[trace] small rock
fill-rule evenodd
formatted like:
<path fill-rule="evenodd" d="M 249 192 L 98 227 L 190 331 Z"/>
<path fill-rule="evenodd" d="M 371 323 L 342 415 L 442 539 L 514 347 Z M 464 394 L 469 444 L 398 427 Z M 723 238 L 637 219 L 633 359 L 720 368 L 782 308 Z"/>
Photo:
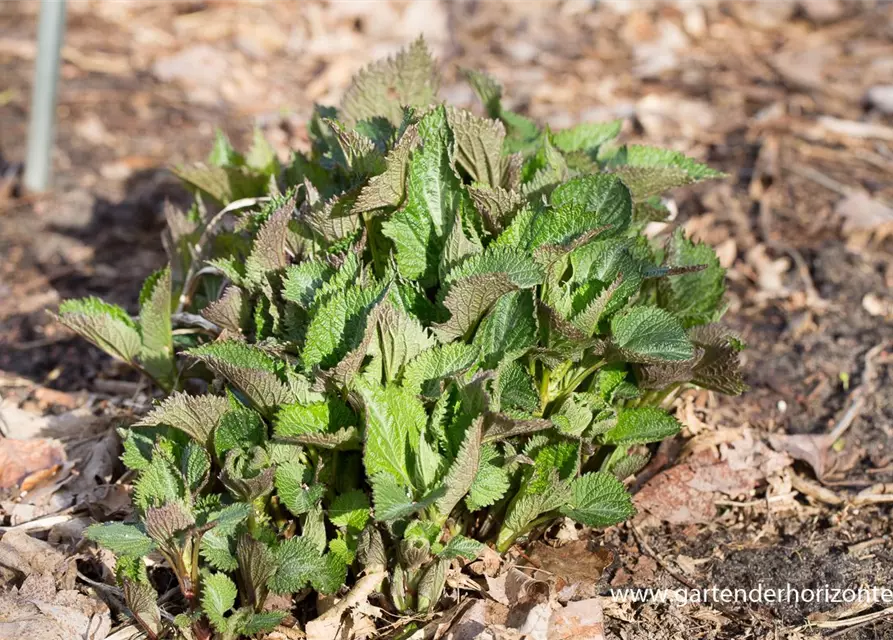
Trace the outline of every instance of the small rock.
<path fill-rule="evenodd" d="M 893 114 L 893 85 L 880 85 L 869 88 L 866 94 L 866 103 L 870 106 L 885 114 Z"/>
<path fill-rule="evenodd" d="M 876 317 L 884 317 L 893 318 L 893 299 L 882 297 L 874 293 L 868 293 L 863 297 L 862 306 L 869 315 Z"/>
<path fill-rule="evenodd" d="M 800 5 L 803 12 L 807 18 L 818 24 L 827 24 L 839 20 L 845 16 L 847 12 L 847 8 L 845 4 L 842 0 L 801 0 Z"/>

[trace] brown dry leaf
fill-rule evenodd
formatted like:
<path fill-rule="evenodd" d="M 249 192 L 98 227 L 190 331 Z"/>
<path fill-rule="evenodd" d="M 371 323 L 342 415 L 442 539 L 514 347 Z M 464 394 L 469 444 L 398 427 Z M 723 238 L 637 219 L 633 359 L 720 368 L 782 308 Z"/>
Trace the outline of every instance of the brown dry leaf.
<path fill-rule="evenodd" d="M 784 434 L 769 435 L 769 441 L 772 447 L 778 451 L 785 452 L 793 458 L 808 463 L 813 469 L 818 478 L 823 478 L 834 466 L 830 451 L 832 443 L 826 434 L 817 435 L 803 434 L 788 435 Z"/>
<path fill-rule="evenodd" d="M 509 610 L 505 605 L 489 600 L 478 600 L 465 609 L 442 637 L 446 640 L 474 640 L 482 637 L 487 630 L 496 627 L 504 627 L 508 619 Z"/>
<path fill-rule="evenodd" d="M 843 218 L 843 233 L 867 232 L 893 233 L 893 209 L 875 198 L 865 191 L 855 191 L 838 202 L 834 209 L 834 213 Z"/>
<path fill-rule="evenodd" d="M 708 523 L 715 518 L 717 493 L 732 497 L 749 493 L 768 477 L 779 472 L 791 464 L 790 459 L 771 450 L 761 441 L 754 439 L 750 430 L 743 430 L 741 439 L 720 445 L 718 454 L 713 448 L 698 451 L 685 462 L 660 473 L 646 483 L 634 497 L 634 502 L 638 508 L 672 524 L 685 524 Z"/>
<path fill-rule="evenodd" d="M 566 602 L 573 599 L 594 597 L 597 593 L 597 585 L 605 569 L 614 562 L 615 556 L 613 551 L 605 547 L 594 547 L 586 540 L 580 540 L 555 548 L 538 541 L 527 549 L 527 557 L 533 565 L 552 576 L 559 601 Z"/>
<path fill-rule="evenodd" d="M 569 603 L 564 607 L 553 612 L 549 622 L 549 628 L 546 638 L 550 640 L 604 640 L 604 617 L 600 599 L 592 598 Z"/>
<path fill-rule="evenodd" d="M 108 606 L 99 600 L 91 598 L 71 589 L 57 591 L 52 575 L 35 575 L 28 576 L 20 588 L 0 593 L 0 640 L 38 639 L 43 640 L 69 640 L 76 638 L 83 640 L 105 640 L 112 626 Z"/>
<path fill-rule="evenodd" d="M 0 565 L 21 574 L 26 577 L 34 575 L 47 575 L 54 578 L 57 587 L 61 590 L 69 590 L 74 588 L 77 569 L 74 557 L 67 557 L 47 543 L 32 537 L 21 531 L 10 530 L 0 540 Z"/>
<path fill-rule="evenodd" d="M 24 492 L 30 491 L 56 474 L 66 462 L 66 454 L 60 441 L 43 438 L 23 440 L 3 438 L 0 442 L 0 491 L 18 490 Z"/>

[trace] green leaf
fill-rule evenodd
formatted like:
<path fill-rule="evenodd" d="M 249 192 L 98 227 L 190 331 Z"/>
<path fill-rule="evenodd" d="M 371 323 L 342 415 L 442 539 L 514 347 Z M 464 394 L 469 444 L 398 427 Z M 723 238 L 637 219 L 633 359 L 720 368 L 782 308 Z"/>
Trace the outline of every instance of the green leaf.
<path fill-rule="evenodd" d="M 678 361 L 691 359 L 694 355 L 694 349 L 679 321 L 668 312 L 657 307 L 637 306 L 612 317 L 611 330 L 614 341 L 628 359 L 633 362 Z"/>
<path fill-rule="evenodd" d="M 304 435 L 323 433 L 334 433 L 338 428 L 356 425 L 357 417 L 353 412 L 344 402 L 337 398 L 329 398 L 325 401 L 308 404 L 295 403 L 283 406 L 277 413 L 274 420 L 274 433 L 280 437 L 294 437 Z"/>
<path fill-rule="evenodd" d="M 477 558 L 485 546 L 482 542 L 460 535 L 455 535 L 437 555 L 441 558 L 448 559 L 452 559 L 462 557 L 468 560 L 473 560 Z"/>
<path fill-rule="evenodd" d="M 354 490 L 339 495 L 334 499 L 328 509 L 328 514 L 331 521 L 335 526 L 344 527 L 351 531 L 359 532 L 363 530 L 367 523 L 370 515 L 370 508 L 369 501 L 365 493 L 359 490 Z"/>
<path fill-rule="evenodd" d="M 206 344 L 190 350 L 188 354 L 206 363 L 213 371 L 227 380 L 247 397 L 265 415 L 278 405 L 289 402 L 292 398 L 292 393 L 281 377 L 282 364 L 260 349 L 238 341 L 220 341 Z"/>
<path fill-rule="evenodd" d="M 376 308 L 374 316 L 377 327 L 376 335 L 369 345 L 368 353 L 381 370 L 381 374 L 377 379 L 385 383 L 396 382 L 405 365 L 418 354 L 430 348 L 437 343 L 416 317 L 398 309 L 390 303 L 384 303 Z M 373 365 L 368 367 L 371 371 Z"/>
<path fill-rule="evenodd" d="M 502 360 L 510 354 L 519 354 L 536 345 L 537 329 L 533 295 L 531 291 L 517 291 L 508 293 L 497 300 L 490 311 L 482 320 L 474 336 L 474 344 L 480 347 L 482 363 L 488 368 L 496 368 Z"/>
<path fill-rule="evenodd" d="M 503 247 L 491 247 L 482 254 L 470 258 L 450 273 L 445 292 L 444 306 L 450 311 L 450 320 L 435 326 L 435 330 L 441 341 L 446 342 L 465 335 L 477 325 L 479 319 L 504 295 L 514 290 L 531 288 L 541 283 L 543 275 L 541 268 L 525 252 Z"/>
<path fill-rule="evenodd" d="M 497 455 L 493 445 L 485 445 L 482 451 L 480 464 L 466 499 L 468 510 L 474 512 L 494 504 L 504 497 L 510 486 L 509 474 L 504 465 L 496 464 L 492 461 Z"/>
<path fill-rule="evenodd" d="M 444 493 L 441 489 L 418 501 L 414 500 L 409 489 L 397 481 L 394 477 L 387 473 L 381 473 L 371 477 L 370 481 L 372 486 L 373 492 L 374 515 L 376 520 L 380 522 L 391 523 L 404 519 L 413 514 L 426 508 L 436 499 Z"/>
<path fill-rule="evenodd" d="M 245 621 L 241 621 L 236 630 L 240 634 L 246 636 L 253 636 L 271 631 L 288 615 L 288 612 L 282 611 L 269 611 L 260 613 L 250 612 Z"/>
<path fill-rule="evenodd" d="M 334 274 L 331 266 L 320 260 L 308 259 L 296 265 L 291 265 L 287 267 L 283 283 L 282 295 L 284 299 L 295 303 L 305 309 L 309 309 L 313 303 L 316 296 L 325 283 L 331 279 Z"/>
<path fill-rule="evenodd" d="M 362 340 L 368 316 L 374 305 L 379 302 L 384 292 L 383 286 L 377 285 L 370 287 L 352 287 L 337 293 L 329 300 L 315 310 L 305 336 L 304 348 L 301 355 L 304 368 L 308 371 L 317 366 L 328 368 L 336 364 L 350 351 L 356 348 Z"/>
<path fill-rule="evenodd" d="M 146 280 L 140 295 L 140 304 L 139 327 L 142 343 L 140 354 L 140 362 L 145 371 L 167 389 L 172 387 L 177 375 L 173 348 L 171 318 L 171 269 L 167 267 L 155 273 Z"/>
<path fill-rule="evenodd" d="M 186 485 L 189 491 L 194 495 L 203 489 L 207 483 L 209 479 L 211 467 L 211 459 L 209 454 L 205 447 L 194 442 L 189 442 L 183 449 L 181 457 L 181 472 L 185 480 Z"/>
<path fill-rule="evenodd" d="M 686 238 L 682 229 L 678 229 L 671 237 L 668 248 L 666 262 L 673 267 L 706 266 L 701 270 L 664 278 L 659 281 L 658 292 L 658 300 L 659 306 L 673 313 L 682 323 L 684 327 L 706 324 L 717 320 L 721 312 L 721 302 L 725 292 L 725 271 L 721 266 L 715 253 L 710 246 L 702 243 L 695 243 Z"/>
<path fill-rule="evenodd" d="M 157 407 L 133 426 L 140 427 L 170 426 L 187 434 L 197 442 L 205 446 L 209 443 L 211 436 L 220 423 L 223 416 L 229 409 L 229 403 L 226 398 L 207 394 L 198 396 L 194 396 L 181 392 L 177 392 L 167 398 Z"/>
<path fill-rule="evenodd" d="M 170 461 L 157 452 L 153 457 L 149 465 L 140 475 L 134 486 L 134 503 L 144 511 L 154 505 L 161 505 L 185 498 L 186 490 L 183 477 Z"/>
<path fill-rule="evenodd" d="M 306 513 L 315 507 L 322 498 L 325 492 L 325 486 L 321 484 L 311 484 L 313 481 L 308 469 L 298 461 L 289 461 L 277 466 L 275 474 L 275 486 L 280 499 L 292 514 L 297 516 Z"/>
<path fill-rule="evenodd" d="M 223 413 L 213 434 L 213 442 L 215 454 L 222 460 L 225 453 L 233 449 L 241 448 L 246 450 L 253 446 L 262 445 L 266 440 L 266 426 L 258 413 L 250 409 L 244 408 L 228 409 Z"/>
<path fill-rule="evenodd" d="M 205 576 L 202 581 L 201 602 L 203 611 L 214 628 L 219 632 L 223 633 L 227 628 L 226 613 L 234 607 L 238 591 L 236 585 L 225 573 L 212 573 Z"/>
<path fill-rule="evenodd" d="M 125 602 L 131 614 L 142 628 L 157 637 L 161 635 L 163 628 L 161 613 L 157 603 L 159 595 L 150 584 L 124 579 L 123 584 L 123 590 Z"/>
<path fill-rule="evenodd" d="M 261 226 L 255 238 L 250 252 L 245 263 L 245 273 L 247 281 L 256 287 L 262 283 L 267 273 L 279 271 L 288 265 L 288 258 L 286 252 L 288 237 L 288 224 L 295 209 L 295 198 L 293 194 L 280 202 L 272 213 Z"/>
<path fill-rule="evenodd" d="M 230 141 L 224 132 L 218 128 L 215 132 L 215 141 L 208 158 L 209 163 L 218 167 L 237 166 L 244 163 L 244 157 L 234 149 Z"/>
<path fill-rule="evenodd" d="M 141 525 L 131 525 L 118 522 L 95 524 L 88 527 L 84 532 L 85 537 L 120 555 L 138 557 L 146 556 L 155 549 L 155 544 L 145 532 Z"/>
<path fill-rule="evenodd" d="M 255 127 L 253 134 L 252 144 L 245 158 L 245 162 L 247 166 L 268 175 L 275 175 L 278 171 L 278 162 L 275 150 L 264 135 L 260 127 Z"/>
<path fill-rule="evenodd" d="M 359 121 L 371 119 L 376 116 L 383 116 L 396 126 L 403 120 L 403 106 L 422 107 L 429 105 L 435 100 L 439 84 L 434 62 L 423 39 L 419 38 L 396 56 L 367 66 L 356 75 L 344 95 L 341 110 L 347 123 L 351 125 Z"/>
<path fill-rule="evenodd" d="M 454 217 L 462 205 L 464 195 L 461 184 L 452 167 L 449 150 L 452 143 L 452 135 L 447 124 L 444 107 L 438 107 L 426 114 L 419 123 L 418 129 L 422 147 L 413 153 L 409 164 L 405 203 L 382 227 L 383 233 L 394 242 L 396 262 L 400 275 L 408 279 L 430 280 L 435 277 L 445 237 L 452 227 Z"/>
<path fill-rule="evenodd" d="M 423 404 L 414 394 L 403 388 L 391 385 L 383 388 L 377 386 L 365 387 L 360 390 L 364 401 L 366 431 L 364 451 L 364 460 L 367 474 L 370 478 L 384 472 L 409 487 L 412 483 L 410 477 L 407 450 L 410 442 L 415 442 L 423 431 L 427 422 L 427 415 Z"/>
<path fill-rule="evenodd" d="M 385 158 L 385 171 L 379 175 L 373 176 L 360 192 L 353 209 L 354 213 L 363 213 L 383 208 L 400 206 L 406 192 L 406 181 L 411 153 L 416 149 L 420 142 L 417 125 L 411 125 L 403 134 L 397 143 Z"/>
<path fill-rule="evenodd" d="M 468 69 L 463 69 L 462 72 L 465 77 L 480 100 L 491 118 L 496 118 L 500 116 L 502 110 L 500 102 L 502 95 L 502 88 L 497 81 L 487 74 L 479 71 Z"/>
<path fill-rule="evenodd" d="M 662 193 L 667 190 L 708 179 L 721 178 L 725 175 L 676 151 L 639 145 L 629 145 L 618 148 L 608 159 L 606 167 L 620 177 L 628 187 L 637 201 L 642 201 Z"/>
<path fill-rule="evenodd" d="M 57 320 L 115 358 L 130 364 L 135 362 L 141 348 L 141 338 L 137 326 L 122 307 L 104 302 L 94 297 L 64 301 L 60 306 Z"/>
<path fill-rule="evenodd" d="M 570 128 L 552 134 L 552 141 L 558 148 L 567 153 L 579 151 L 594 152 L 602 145 L 618 136 L 622 126 L 622 120 L 599 123 L 583 123 Z"/>
<path fill-rule="evenodd" d="M 628 228 L 632 218 L 632 200 L 628 189 L 616 176 L 605 174 L 597 174 L 574 178 L 556 188 L 551 195 L 551 203 L 556 212 L 551 215 L 539 216 L 534 224 L 534 247 L 543 244 L 563 244 L 570 238 L 601 227 L 609 227 L 605 234 L 610 235 L 620 235 Z M 568 212 L 560 217 L 556 217 L 563 207 Z"/>
<path fill-rule="evenodd" d="M 572 493 L 569 503 L 561 509 L 563 514 L 582 524 L 593 527 L 605 527 L 622 522 L 633 516 L 636 512 L 631 499 L 623 484 L 610 473 L 602 472 L 586 473 L 572 482 Z"/>
<path fill-rule="evenodd" d="M 619 410 L 616 426 L 601 436 L 606 444 L 626 445 L 641 444 L 659 441 L 676 434 L 680 431 L 681 426 L 675 418 L 664 411 L 655 407 L 641 407 L 637 408 L 627 408 Z"/>
<path fill-rule="evenodd" d="M 502 153 L 505 130 L 504 126 L 500 121 L 480 118 L 467 111 L 449 107 L 447 111 L 448 122 L 456 140 L 456 162 L 470 177 L 472 182 L 498 187 L 502 185 L 505 166 L 505 158 Z"/>
<path fill-rule="evenodd" d="M 415 394 L 421 394 L 431 397 L 437 397 L 441 393 L 439 382 L 444 379 L 456 375 L 469 369 L 476 361 L 479 354 L 479 347 L 458 343 L 443 345 L 438 345 L 419 354 L 405 366 L 403 378 L 403 387 Z"/>
<path fill-rule="evenodd" d="M 228 533 L 221 529 L 215 528 L 205 533 L 201 538 L 200 549 L 201 557 L 213 568 L 224 571 L 235 571 L 238 567 L 238 562 L 234 553 L 235 541 L 235 536 L 233 532 Z"/>
<path fill-rule="evenodd" d="M 477 418 L 468 429 L 463 440 L 455 459 L 450 467 L 444 480 L 446 492 L 437 502 L 437 508 L 443 516 L 448 516 L 456 505 L 462 500 L 471 488 L 480 465 L 483 430 L 483 418 Z"/>
<path fill-rule="evenodd" d="M 284 541 L 273 550 L 277 568 L 275 575 L 270 579 L 269 586 L 273 592 L 283 594 L 296 593 L 313 581 L 315 585 L 319 582 L 331 583 L 326 577 L 331 577 L 332 568 L 311 540 L 303 537 L 295 537 Z"/>

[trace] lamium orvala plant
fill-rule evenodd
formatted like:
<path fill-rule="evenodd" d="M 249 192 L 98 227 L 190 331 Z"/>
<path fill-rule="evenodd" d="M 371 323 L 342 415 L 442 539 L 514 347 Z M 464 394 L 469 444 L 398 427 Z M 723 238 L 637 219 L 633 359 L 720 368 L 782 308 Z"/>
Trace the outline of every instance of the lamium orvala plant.
<path fill-rule="evenodd" d="M 133 522 L 93 525 L 87 535 L 116 553 L 128 608 L 149 637 L 238 638 L 271 629 L 288 614 L 311 617 L 312 607 L 284 609 L 315 594 L 341 594 L 369 575 L 393 612 L 426 614 L 444 598 L 446 578 L 491 545 L 500 553 L 566 518 L 596 529 L 622 522 L 635 513 L 624 483 L 648 462 L 649 445 L 676 434 L 681 426 L 664 408 L 689 384 L 733 395 L 744 390 L 737 364 L 742 342 L 717 323 L 724 311 L 724 272 L 712 250 L 673 228 L 645 235 L 646 225 L 669 218 L 660 196 L 668 189 L 722 175 L 674 151 L 617 143 L 621 122 L 596 123 L 555 132 L 503 107 L 499 84 L 481 73 L 465 72 L 483 104 L 483 116 L 438 101 L 438 74 L 422 40 L 395 57 L 369 66 L 356 76 L 340 108 L 318 107 L 308 126 L 312 147 L 282 164 L 260 135 L 244 156 L 220 136 L 207 163 L 174 169 L 197 196 L 190 212 L 167 208 L 169 266 L 147 279 L 137 317 L 95 298 L 65 302 L 58 320 L 151 378 L 168 397 L 136 424 L 121 431 L 126 466 L 135 472 Z M 172 625 L 161 611 L 144 559 L 155 552 L 176 576 L 183 599 Z"/>

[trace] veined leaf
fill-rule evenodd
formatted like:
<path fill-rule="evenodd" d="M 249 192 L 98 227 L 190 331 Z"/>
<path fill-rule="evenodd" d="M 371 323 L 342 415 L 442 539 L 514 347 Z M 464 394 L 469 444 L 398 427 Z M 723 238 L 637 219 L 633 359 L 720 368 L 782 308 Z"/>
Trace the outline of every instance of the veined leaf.
<path fill-rule="evenodd" d="M 407 486 L 412 486 L 407 453 L 409 443 L 416 441 L 425 428 L 427 417 L 424 406 L 414 394 L 403 388 L 391 385 L 382 388 L 376 385 L 360 388 L 365 407 L 365 419 L 366 429 L 364 451 L 364 459 L 367 475 L 371 477 L 384 473 Z"/>
<path fill-rule="evenodd" d="M 334 499 L 327 510 L 330 519 L 334 525 L 345 528 L 350 531 L 359 532 L 365 528 L 370 516 L 370 508 L 369 501 L 365 493 L 359 490 L 354 490 L 339 495 Z"/>
<path fill-rule="evenodd" d="M 84 533 L 85 537 L 120 555 L 138 557 L 146 556 L 155 549 L 155 543 L 145 532 L 143 526 L 112 522 L 114 523 L 94 524 L 87 528 Z"/>
<path fill-rule="evenodd" d="M 574 178 L 556 188 L 551 195 L 551 203 L 557 214 L 565 207 L 567 212 L 559 217 L 546 215 L 538 217 L 534 224 L 534 246 L 545 244 L 563 244 L 570 238 L 595 229 L 607 227 L 606 235 L 620 235 L 627 229 L 632 219 L 632 201 L 628 188 L 615 176 L 604 174 L 597 174 Z"/>
<path fill-rule="evenodd" d="M 281 437 L 292 437 L 311 434 L 332 433 L 343 427 L 356 425 L 356 416 L 343 401 L 337 398 L 330 398 L 324 401 L 308 404 L 295 403 L 283 406 L 277 413 L 274 420 L 274 433 Z"/>
<path fill-rule="evenodd" d="M 618 136 L 621 130 L 622 124 L 621 120 L 599 123 L 583 123 L 570 128 L 552 134 L 552 141 L 561 150 L 568 153 L 579 151 L 594 152 L 603 144 L 612 140 Z"/>
<path fill-rule="evenodd" d="M 405 366 L 402 385 L 413 393 L 434 397 L 440 394 L 438 383 L 444 379 L 458 374 L 470 368 L 477 360 L 480 351 L 476 346 L 457 343 L 444 345 L 439 345 L 421 352 Z"/>
<path fill-rule="evenodd" d="M 444 480 L 446 492 L 437 502 L 437 507 L 442 515 L 448 516 L 456 505 L 465 497 L 474 482 L 476 473 L 480 465 L 483 430 L 483 418 L 478 418 L 471 425 L 466 433 L 455 459 L 450 467 Z"/>
<path fill-rule="evenodd" d="M 706 324 L 717 320 L 721 310 L 721 301 L 725 291 L 725 270 L 720 266 L 718 258 L 711 247 L 702 243 L 694 243 L 686 237 L 681 228 L 670 238 L 666 262 L 674 267 L 682 267 L 702 265 L 707 267 L 695 272 L 663 278 L 658 282 L 659 306 L 673 313 L 682 323 L 684 327 Z"/>
<path fill-rule="evenodd" d="M 453 140 L 443 107 L 438 107 L 426 114 L 419 122 L 418 129 L 422 147 L 412 154 L 408 170 L 406 199 L 404 204 L 382 227 L 383 233 L 394 242 L 397 266 L 401 275 L 408 279 L 429 280 L 435 276 L 445 238 L 452 226 L 453 219 L 460 207 L 464 196 L 461 184 L 452 167 L 450 150 Z"/>
<path fill-rule="evenodd" d="M 611 326 L 614 341 L 628 359 L 635 362 L 678 361 L 691 359 L 695 354 L 693 346 L 679 322 L 668 312 L 657 307 L 637 306 L 612 317 Z"/>
<path fill-rule="evenodd" d="M 306 332 L 302 357 L 303 366 L 308 371 L 317 366 L 328 368 L 336 364 L 345 355 L 359 344 L 362 339 L 368 316 L 374 304 L 380 300 L 385 290 L 380 284 L 372 287 L 355 287 L 336 293 L 332 298 L 316 309 Z"/>
<path fill-rule="evenodd" d="M 173 349 L 171 319 L 171 269 L 167 267 L 152 275 L 146 280 L 140 295 L 140 306 L 139 327 L 141 338 L 140 361 L 143 368 L 158 382 L 169 389 L 173 386 L 176 375 L 176 366 L 173 359 Z"/>
<path fill-rule="evenodd" d="M 213 573 L 204 577 L 202 584 L 201 602 L 203 611 L 214 628 L 221 633 L 227 630 L 226 613 L 234 607 L 238 591 L 234 582 L 226 575 L 222 573 Z"/>
<path fill-rule="evenodd" d="M 129 364 L 134 364 L 141 349 L 141 338 L 137 326 L 122 307 L 106 303 L 94 297 L 64 301 L 60 306 L 58 320 L 63 324 L 114 357 Z"/>
<path fill-rule="evenodd" d="M 400 139 L 385 159 L 386 169 L 379 175 L 373 176 L 360 192 L 353 209 L 354 213 L 363 213 L 383 208 L 399 206 L 403 200 L 406 190 L 406 180 L 410 156 L 420 143 L 417 125 L 411 125 L 403 134 Z"/>
<path fill-rule="evenodd" d="M 341 110 L 348 124 L 382 115 L 395 125 L 399 125 L 403 117 L 402 106 L 425 107 L 434 101 L 439 85 L 439 81 L 434 62 L 423 39 L 419 38 L 393 58 L 371 64 L 358 73 L 344 95 Z"/>
<path fill-rule="evenodd" d="M 322 498 L 325 492 L 325 486 L 321 484 L 312 484 L 313 480 L 307 468 L 298 461 L 289 461 L 276 466 L 275 479 L 275 485 L 278 495 L 283 503 L 293 515 L 299 516 L 306 513 L 315 507 Z"/>
<path fill-rule="evenodd" d="M 212 434 L 219 424 L 222 417 L 229 409 L 229 402 L 225 397 L 209 395 L 193 396 L 186 393 L 177 392 L 167 398 L 156 408 L 132 426 L 139 427 L 151 427 L 164 425 L 172 427 L 182 431 L 204 446 L 208 446 Z"/>
<path fill-rule="evenodd" d="M 542 281 L 542 270 L 531 258 L 520 251 L 502 247 L 495 247 L 477 256 L 470 258 L 450 273 L 443 305 L 452 313 L 449 320 L 434 327 L 438 337 L 444 342 L 466 335 L 502 296 L 517 289 L 531 288 Z"/>
<path fill-rule="evenodd" d="M 505 127 L 500 121 L 480 118 L 467 111 L 449 107 L 446 114 L 456 142 L 456 162 L 471 178 L 472 182 L 480 183 L 495 187 L 502 186 L 505 161 L 502 151 L 505 134 Z"/>
<path fill-rule="evenodd" d="M 708 179 L 720 178 L 726 175 L 675 151 L 639 145 L 628 145 L 619 148 L 607 160 L 607 168 L 622 179 L 628 187 L 637 201 L 643 201 L 673 188 Z"/>
<path fill-rule="evenodd" d="M 609 431 L 602 435 L 602 440 L 607 444 L 627 445 L 640 444 L 659 441 L 678 433 L 681 427 L 678 421 L 661 409 L 654 407 L 641 407 L 637 408 L 627 408 L 619 410 L 616 426 Z"/>
<path fill-rule="evenodd" d="M 481 542 L 469 538 L 461 535 L 455 535 L 437 555 L 441 558 L 450 559 L 462 557 L 468 560 L 472 560 L 476 559 L 483 549 L 485 545 Z"/>
<path fill-rule="evenodd" d="M 605 527 L 622 522 L 633 516 L 636 512 L 631 499 L 623 484 L 611 474 L 603 472 L 586 473 L 572 482 L 572 493 L 569 503 L 561 509 L 563 514 L 584 525 L 595 527 Z"/>
<path fill-rule="evenodd" d="M 248 308 L 242 290 L 234 284 L 227 287 L 222 296 L 218 299 L 209 303 L 201 312 L 201 316 L 225 330 L 237 335 L 241 335 L 248 316 Z"/>
<path fill-rule="evenodd" d="M 236 341 L 226 341 L 206 344 L 188 351 L 190 355 L 204 362 L 216 373 L 224 378 L 249 398 L 258 409 L 267 415 L 276 406 L 289 402 L 293 396 L 290 389 L 283 381 L 280 373 L 282 364 L 258 348 Z"/>

